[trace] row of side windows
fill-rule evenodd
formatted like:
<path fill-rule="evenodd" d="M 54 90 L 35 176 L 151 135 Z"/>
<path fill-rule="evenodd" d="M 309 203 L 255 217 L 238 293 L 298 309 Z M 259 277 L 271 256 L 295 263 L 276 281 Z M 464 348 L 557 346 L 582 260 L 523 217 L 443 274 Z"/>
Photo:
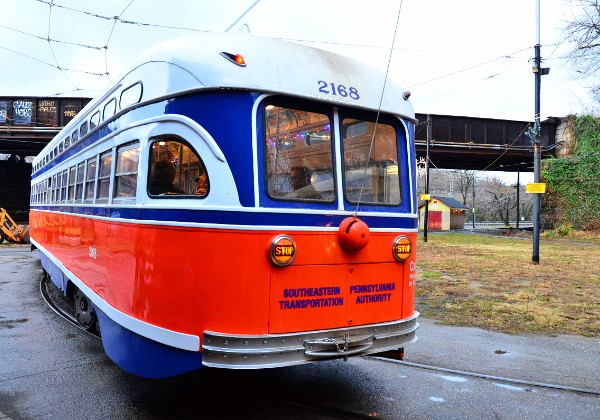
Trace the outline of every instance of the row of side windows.
<path fill-rule="evenodd" d="M 43 179 L 32 185 L 31 196 L 31 204 L 89 204 L 128 203 L 136 202 L 138 175 L 140 160 L 140 142 L 135 141 L 104 152 L 80 162 Z M 186 142 L 176 138 L 159 138 L 150 142 L 149 176 L 147 182 L 147 193 L 152 198 L 176 198 L 207 197 L 209 190 L 208 175 L 204 164 L 198 155 Z"/>
<path fill-rule="evenodd" d="M 84 121 L 81 125 L 44 156 L 42 160 L 34 166 L 34 173 L 65 151 L 71 146 L 75 144 L 103 121 L 105 121 L 117 113 L 117 99 L 113 97 L 104 105 L 102 109 L 93 113 L 89 120 Z M 141 81 L 125 89 L 121 92 L 119 101 L 120 109 L 124 109 L 141 101 L 143 91 Z"/>
<path fill-rule="evenodd" d="M 98 156 L 91 157 L 68 168 L 45 178 L 32 186 L 31 197 L 32 204 L 76 204 L 107 203 L 109 198 L 113 154 L 115 150 L 110 150 Z M 113 201 L 134 201 L 136 196 L 138 167 L 140 150 L 139 142 L 134 142 L 116 148 L 117 171 L 114 178 L 114 188 Z M 126 177 L 119 175 L 118 169 L 126 166 L 129 170 Z"/>

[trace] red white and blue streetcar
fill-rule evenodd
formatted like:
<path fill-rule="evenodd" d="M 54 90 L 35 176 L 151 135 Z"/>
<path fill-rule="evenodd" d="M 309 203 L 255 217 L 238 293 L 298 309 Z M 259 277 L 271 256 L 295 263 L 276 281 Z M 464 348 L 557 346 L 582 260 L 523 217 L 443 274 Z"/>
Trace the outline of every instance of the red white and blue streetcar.
<path fill-rule="evenodd" d="M 332 53 L 290 42 L 240 34 L 207 34 L 164 43 L 141 58 L 98 98 L 89 103 L 33 161 L 30 225 L 32 243 L 38 250 L 43 267 L 60 290 L 75 297 L 75 313 L 81 325 L 92 330 L 98 323 L 106 354 L 125 370 L 144 377 L 167 377 L 205 366 L 242 369 L 276 367 L 399 349 L 416 340 L 417 316 L 414 305 L 416 235 L 418 227 L 415 178 L 414 111 L 399 85 L 371 67 Z"/>

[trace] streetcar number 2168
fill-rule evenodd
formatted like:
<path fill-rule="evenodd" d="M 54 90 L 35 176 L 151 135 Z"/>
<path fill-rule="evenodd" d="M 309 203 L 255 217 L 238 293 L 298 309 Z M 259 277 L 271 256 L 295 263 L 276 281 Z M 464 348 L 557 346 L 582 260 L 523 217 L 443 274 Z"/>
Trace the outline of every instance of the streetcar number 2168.
<path fill-rule="evenodd" d="M 355 100 L 361 99 L 358 90 L 354 87 L 347 87 L 341 84 L 337 84 L 332 82 L 328 82 L 321 80 L 318 81 L 319 87 L 319 92 L 330 95 L 334 96 L 349 97 Z"/>

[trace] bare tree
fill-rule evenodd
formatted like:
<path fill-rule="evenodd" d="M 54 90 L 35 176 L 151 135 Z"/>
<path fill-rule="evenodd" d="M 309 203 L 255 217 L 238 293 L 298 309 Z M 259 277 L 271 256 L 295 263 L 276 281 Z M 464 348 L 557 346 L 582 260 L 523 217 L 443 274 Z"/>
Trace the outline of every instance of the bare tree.
<path fill-rule="evenodd" d="M 491 202 L 493 210 L 501 221 L 507 226 L 509 225 L 511 213 L 516 206 L 516 197 L 513 188 L 504 185 L 500 185 L 493 190 L 484 190 L 493 197 Z"/>
<path fill-rule="evenodd" d="M 527 220 L 531 221 L 533 217 L 533 208 L 534 194 L 526 194 L 526 186 L 520 186 L 520 207 L 519 211 L 521 216 L 523 220 Z"/>
<path fill-rule="evenodd" d="M 458 182 L 463 205 L 467 206 L 467 199 L 472 193 L 476 171 L 461 170 L 459 173 L 460 175 Z"/>
<path fill-rule="evenodd" d="M 597 102 L 600 102 L 600 85 L 595 77 L 600 71 L 600 0 L 569 0 L 573 7 L 574 15 L 571 21 L 565 26 L 564 33 L 566 40 L 570 42 L 573 47 L 567 57 L 581 74 L 594 78 L 592 82 L 591 92 Z"/>

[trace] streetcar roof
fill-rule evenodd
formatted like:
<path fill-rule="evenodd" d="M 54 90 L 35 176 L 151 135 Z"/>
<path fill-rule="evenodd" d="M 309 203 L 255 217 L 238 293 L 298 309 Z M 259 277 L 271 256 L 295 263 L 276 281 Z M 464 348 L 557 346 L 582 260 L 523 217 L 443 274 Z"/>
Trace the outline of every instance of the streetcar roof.
<path fill-rule="evenodd" d="M 403 98 L 404 90 L 390 77 L 368 65 L 341 55 L 293 42 L 247 34 L 229 33 L 205 33 L 198 35 L 175 39 L 159 44 L 138 60 L 138 66 L 151 61 L 165 61 L 177 65 L 193 74 L 202 85 L 209 88 L 238 88 L 264 92 L 278 93 L 374 110 L 379 110 L 414 120 L 414 111 L 409 101 Z M 221 56 L 222 52 L 241 55 L 246 63 L 245 67 L 238 66 Z M 351 96 L 349 89 L 355 88 Z M 339 92 L 340 85 L 345 92 Z M 331 88 L 337 90 L 334 95 Z"/>
<path fill-rule="evenodd" d="M 229 33 L 203 33 L 198 35 L 173 39 L 159 44 L 142 55 L 99 96 L 91 101 L 44 149 L 34 160 L 34 164 L 40 162 L 46 154 L 67 138 L 69 132 L 75 130 L 95 113 L 133 84 L 141 82 L 143 93 L 137 103 L 142 103 L 204 89 L 237 89 L 287 95 L 393 114 L 414 121 L 415 115 L 411 103 L 403 97 L 404 89 L 390 77 L 368 65 L 341 55 L 293 42 L 247 34 Z M 221 53 L 228 53 L 232 58 L 238 54 L 244 58 L 245 66 L 237 65 Z M 119 107 L 118 112 L 126 108 Z"/>

